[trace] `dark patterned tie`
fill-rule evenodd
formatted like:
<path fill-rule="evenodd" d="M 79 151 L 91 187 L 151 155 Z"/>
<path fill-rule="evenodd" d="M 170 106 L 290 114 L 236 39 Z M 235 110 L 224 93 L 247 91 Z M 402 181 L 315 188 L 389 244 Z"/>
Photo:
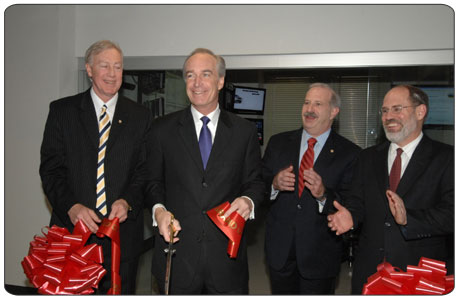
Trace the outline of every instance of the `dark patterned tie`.
<path fill-rule="evenodd" d="M 201 128 L 199 139 L 199 145 L 204 169 L 206 169 L 207 164 L 211 150 L 212 146 L 212 140 L 211 133 L 207 125 L 208 124 L 210 120 L 208 117 L 204 116 L 201 119 L 203 123 L 202 130 Z"/>
<path fill-rule="evenodd" d="M 399 183 L 401 175 L 401 155 L 403 151 L 400 147 L 397 150 L 397 154 L 392 166 L 389 177 L 390 190 L 394 192 L 396 192 L 397 187 Z"/>
<path fill-rule="evenodd" d="M 299 169 L 298 188 L 299 193 L 299 197 L 301 197 L 303 191 L 305 186 L 304 183 L 303 175 L 304 171 L 309 169 L 313 167 L 314 155 L 314 147 L 317 141 L 315 138 L 310 138 L 308 141 L 308 148 L 303 155 Z"/>

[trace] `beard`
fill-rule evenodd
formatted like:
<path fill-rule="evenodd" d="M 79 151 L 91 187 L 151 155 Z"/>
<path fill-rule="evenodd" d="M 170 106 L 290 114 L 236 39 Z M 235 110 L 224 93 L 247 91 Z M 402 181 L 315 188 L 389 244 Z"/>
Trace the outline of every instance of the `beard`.
<path fill-rule="evenodd" d="M 406 124 L 394 119 L 391 119 L 385 122 L 383 127 L 387 138 L 390 141 L 394 143 L 399 144 L 409 137 L 416 129 L 417 127 L 417 122 L 415 118 L 416 117 L 411 117 Z M 401 130 L 397 132 L 392 132 L 388 131 L 386 126 L 391 123 L 396 123 L 400 125 L 401 125 Z"/>

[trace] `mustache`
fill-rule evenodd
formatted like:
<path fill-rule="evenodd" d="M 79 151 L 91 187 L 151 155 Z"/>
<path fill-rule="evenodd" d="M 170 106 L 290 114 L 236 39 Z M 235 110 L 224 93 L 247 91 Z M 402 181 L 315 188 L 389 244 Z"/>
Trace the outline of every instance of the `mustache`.
<path fill-rule="evenodd" d="M 402 124 L 399 120 L 393 119 L 388 119 L 390 120 L 386 120 L 383 124 L 385 126 L 389 125 L 391 123 L 396 123 L 400 125 L 402 125 Z"/>
<path fill-rule="evenodd" d="M 302 115 L 305 117 L 310 117 L 317 118 L 317 117 L 316 113 L 312 112 L 306 112 Z"/>

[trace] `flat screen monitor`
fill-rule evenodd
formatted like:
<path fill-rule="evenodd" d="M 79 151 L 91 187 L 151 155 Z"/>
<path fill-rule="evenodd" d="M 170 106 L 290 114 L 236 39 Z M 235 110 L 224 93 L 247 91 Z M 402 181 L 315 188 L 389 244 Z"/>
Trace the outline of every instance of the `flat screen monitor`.
<path fill-rule="evenodd" d="M 454 125 L 454 86 L 417 86 L 421 89 L 429 96 L 429 112 L 424 124 L 427 125 Z"/>
<path fill-rule="evenodd" d="M 233 111 L 238 114 L 246 114 L 263 115 L 264 111 L 265 99 L 266 89 L 248 87 L 234 86 L 233 103 Z"/>
<path fill-rule="evenodd" d="M 263 119 L 249 118 L 245 118 L 248 120 L 254 123 L 256 127 L 257 131 L 258 138 L 260 146 L 261 145 L 263 145 L 263 138 L 264 134 L 263 125 Z"/>

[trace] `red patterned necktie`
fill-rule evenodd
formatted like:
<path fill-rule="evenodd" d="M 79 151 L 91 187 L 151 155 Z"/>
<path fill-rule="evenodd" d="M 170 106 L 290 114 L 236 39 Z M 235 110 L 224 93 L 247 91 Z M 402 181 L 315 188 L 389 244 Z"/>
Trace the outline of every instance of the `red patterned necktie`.
<path fill-rule="evenodd" d="M 299 193 L 299 197 L 301 197 L 303 191 L 305 186 L 304 183 L 303 175 L 304 171 L 309 169 L 313 167 L 314 155 L 314 145 L 316 144 L 317 140 L 314 138 L 310 138 L 308 141 L 308 148 L 305 152 L 302 158 L 299 169 L 298 189 Z"/>
<path fill-rule="evenodd" d="M 394 192 L 396 192 L 397 187 L 399 183 L 401 175 L 401 155 L 403 151 L 400 147 L 397 150 L 397 154 L 392 166 L 389 177 L 390 190 Z"/>

